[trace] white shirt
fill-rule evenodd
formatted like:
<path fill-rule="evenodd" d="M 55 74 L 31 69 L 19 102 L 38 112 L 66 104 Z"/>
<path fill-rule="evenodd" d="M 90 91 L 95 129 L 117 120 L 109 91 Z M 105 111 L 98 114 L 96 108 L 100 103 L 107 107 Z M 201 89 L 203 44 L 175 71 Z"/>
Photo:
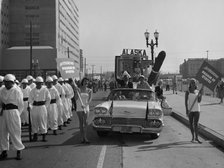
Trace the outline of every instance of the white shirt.
<path fill-rule="evenodd" d="M 21 90 L 19 90 L 17 86 L 14 85 L 10 90 L 6 89 L 6 87 L 4 87 L 1 89 L 0 96 L 0 108 L 2 107 L 2 103 L 7 104 L 13 104 L 19 107 L 18 108 L 18 109 L 21 115 L 22 110 L 23 112 L 24 105 L 23 100 L 23 96 Z"/>
<path fill-rule="evenodd" d="M 51 100 L 51 96 L 50 93 L 46 87 L 42 86 L 41 89 L 37 89 L 36 87 L 31 90 L 28 101 L 29 101 L 30 104 L 33 104 L 34 101 L 46 101 L 45 103 L 46 107 L 49 106 Z"/>
<path fill-rule="evenodd" d="M 195 99 L 196 99 L 199 92 L 198 90 L 195 90 L 194 93 L 190 93 L 189 91 L 188 102 L 188 109 L 190 110 L 191 107 Z M 195 111 L 200 112 L 200 102 L 199 104 L 198 100 L 196 100 L 194 105 L 193 106 L 192 110 L 190 111 L 193 112 L 197 112 Z"/>
<path fill-rule="evenodd" d="M 26 88 L 25 89 L 21 88 L 21 90 L 23 94 L 23 98 L 28 98 L 31 91 L 31 90 L 30 86 L 26 86 Z"/>

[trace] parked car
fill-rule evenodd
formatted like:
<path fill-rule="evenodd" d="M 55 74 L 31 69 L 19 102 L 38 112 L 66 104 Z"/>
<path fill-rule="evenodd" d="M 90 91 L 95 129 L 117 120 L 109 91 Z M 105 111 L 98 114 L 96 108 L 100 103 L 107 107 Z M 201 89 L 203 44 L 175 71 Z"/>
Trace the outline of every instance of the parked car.
<path fill-rule="evenodd" d="M 164 118 L 163 109 L 161 106 L 161 101 L 155 99 L 155 94 L 152 90 L 144 89 L 120 88 L 111 91 L 107 98 L 105 102 L 102 103 L 95 106 L 94 111 L 95 115 L 92 124 L 93 128 L 97 131 L 98 136 L 106 136 L 109 132 L 132 133 L 146 133 L 151 134 L 152 138 L 157 138 L 162 130 L 164 125 L 163 116 Z M 166 105 L 166 110 L 168 109 Z"/>

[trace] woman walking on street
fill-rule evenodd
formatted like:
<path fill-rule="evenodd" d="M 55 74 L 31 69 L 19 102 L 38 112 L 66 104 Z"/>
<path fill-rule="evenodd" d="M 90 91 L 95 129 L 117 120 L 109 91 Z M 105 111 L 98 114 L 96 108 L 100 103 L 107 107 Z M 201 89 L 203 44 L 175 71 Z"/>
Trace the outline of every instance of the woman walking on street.
<path fill-rule="evenodd" d="M 79 98 L 77 101 L 77 115 L 79 119 L 79 124 L 81 136 L 82 140 L 81 143 L 85 143 L 88 144 L 89 142 L 87 138 L 87 125 L 88 125 L 87 121 L 89 114 L 89 105 L 92 99 L 92 89 L 91 89 L 87 87 L 89 79 L 84 77 L 81 82 L 81 84 L 80 88 L 76 87 L 76 91 L 79 92 L 81 100 L 81 102 Z"/>
<path fill-rule="evenodd" d="M 202 143 L 198 138 L 198 125 L 200 114 L 200 104 L 202 97 L 201 91 L 197 90 L 196 80 L 195 79 L 191 79 L 189 84 L 189 88 L 187 92 L 186 90 L 185 97 L 185 101 L 186 113 L 189 119 L 190 129 L 192 134 L 192 138 L 191 142 L 197 141 L 198 143 Z"/>

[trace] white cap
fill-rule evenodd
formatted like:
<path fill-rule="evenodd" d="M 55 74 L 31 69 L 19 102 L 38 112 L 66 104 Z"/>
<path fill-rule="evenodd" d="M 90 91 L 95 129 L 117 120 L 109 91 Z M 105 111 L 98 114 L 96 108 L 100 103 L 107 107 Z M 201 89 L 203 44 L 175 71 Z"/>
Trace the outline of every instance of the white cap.
<path fill-rule="evenodd" d="M 23 83 L 28 83 L 28 80 L 26 79 L 24 79 L 20 82 Z"/>
<path fill-rule="evenodd" d="M 61 77 L 57 80 L 63 82 L 65 80 Z"/>
<path fill-rule="evenodd" d="M 26 79 L 29 80 L 35 79 L 30 75 L 28 75 Z"/>
<path fill-rule="evenodd" d="M 132 77 L 128 74 L 127 70 L 126 72 L 125 70 L 122 76 L 122 77 L 127 76 L 128 78 Z"/>
<path fill-rule="evenodd" d="M 0 82 L 3 82 L 4 78 L 3 76 L 0 76 Z"/>
<path fill-rule="evenodd" d="M 6 76 L 5 74 L 4 81 L 10 81 L 15 82 L 16 79 L 14 75 L 10 74 L 7 74 Z"/>
<path fill-rule="evenodd" d="M 46 79 L 46 82 L 53 82 L 53 81 L 52 77 L 48 76 Z"/>
<path fill-rule="evenodd" d="M 55 75 L 53 75 L 52 78 L 53 80 L 57 80 L 59 78 Z"/>
<path fill-rule="evenodd" d="M 36 83 L 37 82 L 43 83 L 43 78 L 40 76 L 39 75 L 36 79 Z"/>
<path fill-rule="evenodd" d="M 19 81 L 17 80 L 14 81 L 16 82 L 14 83 L 19 84 Z"/>
<path fill-rule="evenodd" d="M 139 78 L 143 78 L 144 80 L 145 76 L 144 75 L 140 75 Z"/>

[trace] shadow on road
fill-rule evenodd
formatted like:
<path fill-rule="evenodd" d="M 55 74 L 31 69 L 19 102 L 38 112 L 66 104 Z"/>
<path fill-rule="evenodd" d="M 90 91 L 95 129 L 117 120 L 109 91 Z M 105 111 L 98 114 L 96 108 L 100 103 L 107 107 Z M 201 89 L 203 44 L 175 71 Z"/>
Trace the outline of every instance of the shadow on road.
<path fill-rule="evenodd" d="M 147 151 L 157 150 L 161 150 L 171 148 L 214 148 L 211 146 L 207 145 L 207 143 L 205 143 L 205 142 L 201 144 L 195 143 L 193 143 L 189 141 L 178 141 L 180 142 L 175 142 L 169 143 L 159 144 L 147 146 L 143 146 L 139 147 L 139 148 L 138 152 Z"/>
<path fill-rule="evenodd" d="M 216 105 L 220 105 L 220 103 L 209 103 L 207 104 L 201 104 L 201 106 L 207 106 Z"/>

